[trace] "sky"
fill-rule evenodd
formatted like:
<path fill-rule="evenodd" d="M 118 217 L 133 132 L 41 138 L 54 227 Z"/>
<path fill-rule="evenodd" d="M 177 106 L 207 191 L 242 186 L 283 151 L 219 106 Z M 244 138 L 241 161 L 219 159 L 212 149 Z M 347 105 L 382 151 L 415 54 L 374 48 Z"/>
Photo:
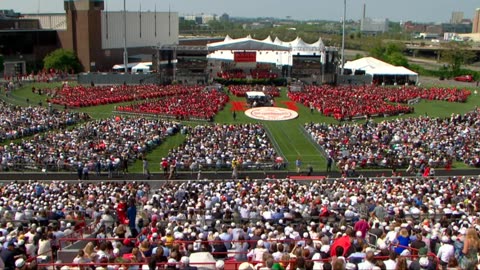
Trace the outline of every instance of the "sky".
<path fill-rule="evenodd" d="M 300 20 L 331 20 L 340 21 L 343 16 L 344 1 L 339 0 L 237 0 L 127 0 L 127 10 L 136 11 L 140 9 L 144 11 L 154 11 L 156 6 L 156 11 L 168 11 L 169 7 L 171 11 L 177 12 L 181 15 L 206 14 L 215 14 L 219 15 L 226 13 L 234 17 L 269 17 L 284 18 L 289 17 Z M 366 3 L 366 16 L 372 18 L 386 19 L 399 22 L 409 21 L 438 23 L 443 22 L 449 22 L 453 11 L 464 11 L 464 18 L 472 19 L 476 8 L 480 8 L 480 1 L 476 0 L 356 0 L 345 0 L 347 4 L 347 19 L 358 20 L 362 17 L 362 4 Z M 11 9 L 23 13 L 52 13 L 63 12 L 63 0 L 0 0 L 0 9 Z M 123 0 L 105 0 L 107 10 L 114 11 L 123 10 Z"/>

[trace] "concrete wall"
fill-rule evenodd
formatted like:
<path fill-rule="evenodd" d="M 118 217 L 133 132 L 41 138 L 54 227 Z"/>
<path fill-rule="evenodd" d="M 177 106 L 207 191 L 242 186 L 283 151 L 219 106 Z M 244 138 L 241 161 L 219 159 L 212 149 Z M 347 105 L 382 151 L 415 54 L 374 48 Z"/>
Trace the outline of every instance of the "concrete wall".
<path fill-rule="evenodd" d="M 127 28 L 127 47 L 129 48 L 153 46 L 169 44 L 178 44 L 179 26 L 178 13 L 174 12 L 127 12 L 126 16 Z M 101 40 L 103 49 L 116 49 L 124 47 L 124 16 L 123 12 L 102 12 L 101 17 Z"/>
<path fill-rule="evenodd" d="M 337 79 L 337 84 L 342 85 L 369 85 L 372 83 L 372 79 L 373 79 L 371 75 L 346 75 L 342 76 L 338 76 Z"/>
<path fill-rule="evenodd" d="M 83 73 L 78 75 L 78 83 L 88 85 L 92 82 L 95 84 L 124 84 L 122 83 L 131 84 L 156 84 L 160 82 L 157 74 L 134 74 L 112 73 Z"/>

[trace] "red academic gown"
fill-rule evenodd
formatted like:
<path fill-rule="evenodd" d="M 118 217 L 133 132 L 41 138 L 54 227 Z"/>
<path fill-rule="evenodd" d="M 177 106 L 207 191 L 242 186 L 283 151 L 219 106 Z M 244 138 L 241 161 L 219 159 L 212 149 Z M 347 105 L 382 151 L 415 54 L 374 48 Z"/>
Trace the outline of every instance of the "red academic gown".
<path fill-rule="evenodd" d="M 120 202 L 117 206 L 117 215 L 118 219 L 121 224 L 127 224 L 127 218 L 126 214 L 127 206 L 125 202 Z"/>

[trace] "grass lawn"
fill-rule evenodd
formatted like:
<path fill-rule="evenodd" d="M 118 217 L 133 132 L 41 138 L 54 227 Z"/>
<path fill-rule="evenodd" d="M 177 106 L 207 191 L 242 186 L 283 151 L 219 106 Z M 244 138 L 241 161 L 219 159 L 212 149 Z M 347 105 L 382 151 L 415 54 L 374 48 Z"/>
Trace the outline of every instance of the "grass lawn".
<path fill-rule="evenodd" d="M 289 164 L 288 169 L 291 171 L 295 169 L 295 160 L 299 157 L 302 161 L 302 165 L 305 169 L 307 165 L 312 165 L 315 171 L 324 171 L 326 166 L 326 161 L 317 147 L 310 139 L 305 136 L 303 129 L 303 125 L 308 122 L 325 123 L 338 123 L 338 121 L 330 117 L 321 116 L 318 112 L 311 113 L 309 109 L 302 105 L 297 103 L 299 117 L 296 119 L 278 122 L 253 120 L 245 116 L 244 112 L 236 112 L 237 116 L 234 122 L 231 109 L 231 102 L 215 117 L 215 122 L 228 124 L 239 123 L 261 123 L 267 128 L 274 144 L 277 148 L 279 154 L 282 155 Z M 466 103 L 452 103 L 440 101 L 427 101 L 423 100 L 414 106 L 415 110 L 414 114 L 392 117 L 380 118 L 376 118 L 375 121 L 380 121 L 398 118 L 416 117 L 426 115 L 436 117 L 448 117 L 453 113 L 461 114 L 473 110 L 480 102 L 480 96 L 472 94 Z M 47 106 L 46 101 L 47 96 L 31 93 L 32 85 L 26 85 L 22 88 L 17 90 L 7 97 L 4 94 L 0 97 L 10 103 L 22 106 L 33 104 L 37 105 L 41 102 L 43 106 Z M 151 172 L 160 172 L 159 164 L 162 157 L 166 156 L 169 150 L 176 147 L 184 141 L 185 135 L 178 134 L 169 138 L 159 147 L 152 151 L 148 156 Z M 121 104 L 109 104 L 100 106 L 80 108 L 76 110 L 88 113 L 95 119 L 107 118 L 114 116 L 114 107 Z M 283 107 L 287 107 L 281 102 L 290 100 L 286 97 L 286 90 L 282 89 L 280 97 L 275 99 L 276 106 Z M 60 83 L 39 83 L 34 86 L 38 88 L 49 88 L 62 86 Z M 136 162 L 130 169 L 131 172 L 142 172 L 142 162 Z M 455 162 L 454 167 L 459 168 L 467 168 L 464 164 Z M 231 95 L 231 101 L 244 101 L 244 98 L 238 98 Z M 184 123 L 190 125 L 196 124 L 195 122 Z"/>

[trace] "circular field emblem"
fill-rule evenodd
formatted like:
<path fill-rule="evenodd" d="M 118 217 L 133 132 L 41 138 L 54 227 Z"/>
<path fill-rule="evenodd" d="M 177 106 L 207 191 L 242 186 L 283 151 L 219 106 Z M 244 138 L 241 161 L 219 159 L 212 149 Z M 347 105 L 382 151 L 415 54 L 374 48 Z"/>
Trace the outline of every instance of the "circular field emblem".
<path fill-rule="evenodd" d="M 297 117 L 298 117 L 298 113 L 296 111 L 284 108 L 276 107 L 255 107 L 257 108 L 252 108 L 245 111 L 245 114 L 249 117 L 254 119 L 272 121 L 281 121 L 293 119 Z"/>

